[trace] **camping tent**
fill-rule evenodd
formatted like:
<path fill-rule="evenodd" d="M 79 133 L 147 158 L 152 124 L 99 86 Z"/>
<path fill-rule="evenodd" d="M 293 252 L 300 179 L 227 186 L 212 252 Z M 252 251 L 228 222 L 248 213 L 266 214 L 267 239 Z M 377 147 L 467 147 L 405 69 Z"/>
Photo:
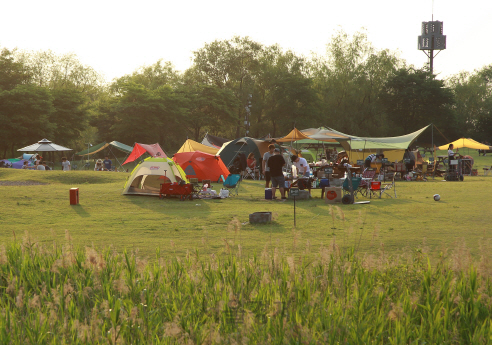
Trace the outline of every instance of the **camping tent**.
<path fill-rule="evenodd" d="M 167 156 L 162 149 L 158 143 L 152 144 L 145 144 L 135 143 L 135 144 L 130 154 L 123 164 L 123 165 L 134 161 L 144 154 L 145 152 L 149 153 L 151 157 L 157 157 L 166 158 Z"/>
<path fill-rule="evenodd" d="M 188 182 L 184 172 L 174 161 L 168 158 L 158 158 L 148 157 L 143 162 L 136 166 L 127 180 L 122 193 L 124 195 L 150 195 L 159 196 L 160 188 L 160 184 L 171 182 L 171 183 L 183 181 Z"/>
<path fill-rule="evenodd" d="M 221 158 L 227 168 L 233 163 L 234 159 L 239 152 L 244 153 L 247 157 L 252 151 L 258 164 L 262 158 L 264 153 L 268 151 L 269 142 L 254 139 L 247 137 L 243 137 L 229 142 L 224 144 L 220 150 L 217 153 Z"/>
<path fill-rule="evenodd" d="M 208 153 L 214 155 L 216 155 L 219 150 L 218 148 L 204 145 L 190 139 L 187 139 L 185 142 L 177 152 L 177 153 L 188 152 L 193 152 L 198 151 Z"/>
<path fill-rule="evenodd" d="M 447 150 L 449 145 L 453 143 L 454 149 L 463 148 L 467 148 L 481 150 L 490 150 L 490 146 L 482 144 L 470 138 L 461 138 L 459 139 L 454 141 L 448 144 L 443 145 L 438 147 L 439 150 Z"/>
<path fill-rule="evenodd" d="M 198 151 L 193 152 L 189 152 L 177 153 L 173 156 L 173 160 L 184 170 L 187 178 L 198 178 L 199 181 L 206 179 L 213 181 L 218 181 L 221 175 L 225 178 L 229 175 L 229 171 L 222 161 L 221 157 Z"/>
<path fill-rule="evenodd" d="M 212 147 L 219 149 L 225 143 L 229 141 L 230 140 L 214 136 L 207 133 L 201 143 L 202 144 L 207 146 Z"/>

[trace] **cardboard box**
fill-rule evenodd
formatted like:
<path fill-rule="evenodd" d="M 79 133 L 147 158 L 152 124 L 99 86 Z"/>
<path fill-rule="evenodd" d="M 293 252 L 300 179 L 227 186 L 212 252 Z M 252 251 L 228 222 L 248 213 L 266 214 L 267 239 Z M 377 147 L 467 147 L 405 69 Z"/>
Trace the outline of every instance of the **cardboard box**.
<path fill-rule="evenodd" d="M 341 203 L 342 199 L 342 188 L 340 187 L 325 187 L 325 202 L 328 203 Z"/>

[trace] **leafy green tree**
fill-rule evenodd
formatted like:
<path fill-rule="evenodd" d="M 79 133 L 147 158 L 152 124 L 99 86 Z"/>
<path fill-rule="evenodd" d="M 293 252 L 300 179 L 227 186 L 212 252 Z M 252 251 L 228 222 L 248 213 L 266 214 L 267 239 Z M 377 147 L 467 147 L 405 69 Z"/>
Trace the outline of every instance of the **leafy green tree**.
<path fill-rule="evenodd" d="M 79 91 L 70 89 L 57 89 L 50 91 L 53 98 L 52 104 L 55 110 L 49 115 L 49 122 L 56 125 L 53 131 L 53 141 L 62 145 L 69 145 L 79 137 L 82 131 L 87 127 L 88 117 L 87 103 L 85 94 Z"/>
<path fill-rule="evenodd" d="M 49 138 L 52 134 L 55 127 L 49 120 L 55 109 L 52 103 L 52 97 L 46 88 L 39 87 L 32 85 L 18 85 L 14 89 L 0 92 L 0 122 L 3 125 L 0 127 L 1 147 L 5 157 L 9 151 L 12 156 L 17 156 L 16 150 L 22 147 L 36 142 L 44 138 Z"/>
<path fill-rule="evenodd" d="M 16 59 L 15 52 L 17 51 L 13 50 L 13 51 L 3 48 L 0 52 L 0 91 L 5 90 L 10 90 L 21 84 L 26 84 L 30 79 L 30 75 L 27 70 L 24 64 Z"/>
<path fill-rule="evenodd" d="M 386 81 L 403 63 L 397 56 L 387 50 L 377 51 L 367 39 L 367 35 L 362 32 L 358 32 L 351 37 L 343 31 L 339 31 L 327 46 L 327 55 L 313 58 L 311 68 L 314 79 L 314 86 L 323 105 L 323 120 L 325 125 L 335 128 L 343 132 L 359 135 L 368 135 L 379 136 L 386 135 L 388 130 L 385 126 L 387 119 L 384 112 L 379 103 L 379 96 Z"/>
<path fill-rule="evenodd" d="M 116 80 L 111 86 L 111 90 L 117 94 L 119 91 L 120 85 L 125 85 L 131 82 L 137 84 L 143 85 L 145 88 L 152 89 L 156 89 L 159 87 L 167 85 L 174 87 L 180 84 L 181 80 L 179 72 L 175 70 L 171 62 L 163 62 L 162 60 L 158 60 L 155 64 L 148 66 L 143 66 L 129 75 L 126 75 Z"/>
<path fill-rule="evenodd" d="M 237 100 L 229 89 L 222 89 L 214 85 L 198 84 L 193 85 L 187 85 L 178 89 L 177 93 L 181 94 L 185 100 L 183 106 L 187 109 L 186 113 L 180 120 L 180 124 L 188 130 L 195 141 L 200 141 L 200 137 L 204 135 L 203 130 L 210 131 L 216 133 L 220 131 L 222 127 L 231 127 L 235 125 L 235 113 Z"/>
<path fill-rule="evenodd" d="M 468 72 L 462 72 L 449 78 L 446 83 L 452 90 L 454 95 L 455 101 L 452 109 L 456 112 L 457 120 L 457 125 L 460 129 L 460 134 L 464 136 L 469 136 L 481 141 L 491 141 L 492 103 L 492 64 L 472 73 Z"/>
<path fill-rule="evenodd" d="M 173 146 L 176 138 L 180 136 L 184 137 L 184 130 L 179 125 L 179 119 L 184 116 L 185 112 L 183 105 L 183 98 L 175 93 L 170 86 L 163 86 L 151 91 L 139 84 L 129 83 L 122 89 L 122 93 L 118 100 L 110 105 L 110 112 L 114 114 L 115 121 L 111 128 L 112 135 L 120 141 L 130 143 L 138 142 L 147 143 L 159 142 L 163 146 L 168 148 Z"/>
<path fill-rule="evenodd" d="M 258 72 L 259 64 L 259 59 L 263 52 L 263 46 L 247 37 L 239 37 L 235 36 L 231 40 L 215 41 L 194 52 L 194 66 L 186 74 L 193 74 L 193 79 L 208 85 L 214 85 L 223 89 L 229 89 L 237 100 L 235 133 L 227 136 L 239 137 L 241 134 L 241 129 L 244 129 L 242 120 L 245 118 L 246 112 L 245 107 L 248 103 L 254 88 L 255 79 Z"/>
<path fill-rule="evenodd" d="M 306 128 L 319 125 L 320 117 L 319 102 L 315 91 L 312 86 L 312 78 L 309 77 L 305 59 L 297 56 L 291 51 L 283 52 L 277 45 L 266 48 L 264 56 L 260 59 L 261 67 L 255 86 L 252 111 L 254 120 L 253 129 L 256 136 L 260 136 L 260 130 L 270 129 L 270 134 L 274 137 L 288 132 L 294 127 Z"/>
<path fill-rule="evenodd" d="M 455 114 L 451 108 L 454 102 L 454 98 L 451 90 L 445 87 L 443 81 L 435 79 L 433 75 L 427 71 L 402 68 L 398 70 L 394 76 L 388 80 L 384 88 L 384 92 L 381 96 L 381 100 L 389 116 L 394 127 L 395 133 L 402 134 L 408 133 L 421 128 L 433 122 L 447 136 L 451 137 L 456 134 L 457 126 Z"/>

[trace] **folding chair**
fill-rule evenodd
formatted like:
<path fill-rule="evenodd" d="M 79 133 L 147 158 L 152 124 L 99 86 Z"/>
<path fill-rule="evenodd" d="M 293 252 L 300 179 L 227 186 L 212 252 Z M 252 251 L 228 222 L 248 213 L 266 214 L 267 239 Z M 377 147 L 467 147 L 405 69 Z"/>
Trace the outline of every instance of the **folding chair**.
<path fill-rule="evenodd" d="M 392 198 L 393 198 L 393 196 L 387 191 L 392 190 L 393 190 L 394 195 L 394 198 L 397 198 L 396 187 L 395 178 L 396 172 L 395 172 L 392 177 L 390 183 L 384 183 L 381 185 L 380 198 L 382 194 L 385 194 Z"/>
<path fill-rule="evenodd" d="M 199 178 L 190 178 L 189 181 L 193 188 L 192 192 L 193 198 L 194 198 L 198 199 L 200 195 L 201 187 L 199 184 L 198 179 Z"/>
<path fill-rule="evenodd" d="M 372 168 L 369 168 L 364 171 L 362 175 L 362 179 L 359 185 L 357 192 L 366 197 L 368 196 L 368 192 L 370 183 L 374 178 L 376 174 L 376 170 Z"/>
<path fill-rule="evenodd" d="M 243 178 L 250 178 L 254 180 L 256 180 L 255 171 L 252 169 L 248 167 L 245 168 L 247 169 L 243 171 Z"/>
<path fill-rule="evenodd" d="M 483 168 L 484 172 L 484 176 L 487 176 L 489 173 L 490 172 L 492 171 L 492 166 L 486 166 Z"/>
<path fill-rule="evenodd" d="M 238 190 L 241 180 L 242 179 L 240 174 L 230 174 L 226 179 L 224 183 L 223 182 L 223 187 L 228 190 L 229 190 L 230 194 L 235 193 L 235 195 L 238 195 Z"/>

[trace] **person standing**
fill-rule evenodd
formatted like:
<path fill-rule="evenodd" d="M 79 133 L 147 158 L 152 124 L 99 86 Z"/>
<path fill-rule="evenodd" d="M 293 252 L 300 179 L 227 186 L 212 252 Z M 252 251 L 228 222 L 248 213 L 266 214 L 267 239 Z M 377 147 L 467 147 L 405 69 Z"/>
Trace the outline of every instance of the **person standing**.
<path fill-rule="evenodd" d="M 274 155 L 268 159 L 268 166 L 270 169 L 270 175 L 272 183 L 272 199 L 276 199 L 275 195 L 277 186 L 280 189 L 281 199 L 286 199 L 285 194 L 285 181 L 282 169 L 286 162 L 280 153 L 280 149 L 276 148 L 274 150 Z"/>
<path fill-rule="evenodd" d="M 275 145 L 273 144 L 268 145 L 269 151 L 267 152 L 263 155 L 262 168 L 263 173 L 265 177 L 265 188 L 269 188 L 270 180 L 271 180 L 270 173 L 270 169 L 267 163 L 268 163 L 269 158 L 273 156 L 274 155 Z"/>
<path fill-rule="evenodd" d="M 454 146 L 453 144 L 449 144 L 448 149 L 448 162 L 449 170 L 452 171 L 456 170 L 456 166 L 451 164 L 451 161 L 455 159 L 455 156 L 458 151 L 458 148 L 455 154 L 454 150 L 453 152 Z"/>
<path fill-rule="evenodd" d="M 407 173 L 412 171 L 415 165 L 415 157 L 414 153 L 407 148 L 406 150 L 405 148 L 405 152 L 403 157 L 404 161 L 407 160 L 405 163 L 405 165 Z M 403 176 L 403 171 L 402 173 L 402 178 Z"/>
<path fill-rule="evenodd" d="M 105 155 L 105 161 L 104 159 L 103 163 L 105 170 L 109 171 L 112 170 L 112 162 L 107 155 L 106 157 Z"/>
<path fill-rule="evenodd" d="M 291 158 L 292 163 L 293 162 L 297 169 L 297 173 L 302 175 L 304 177 L 310 177 L 310 168 L 305 158 L 299 157 L 297 155 L 293 155 Z"/>
<path fill-rule="evenodd" d="M 71 165 L 69 161 L 68 161 L 66 157 L 62 157 L 62 169 L 63 171 L 67 171 L 71 170 Z"/>

